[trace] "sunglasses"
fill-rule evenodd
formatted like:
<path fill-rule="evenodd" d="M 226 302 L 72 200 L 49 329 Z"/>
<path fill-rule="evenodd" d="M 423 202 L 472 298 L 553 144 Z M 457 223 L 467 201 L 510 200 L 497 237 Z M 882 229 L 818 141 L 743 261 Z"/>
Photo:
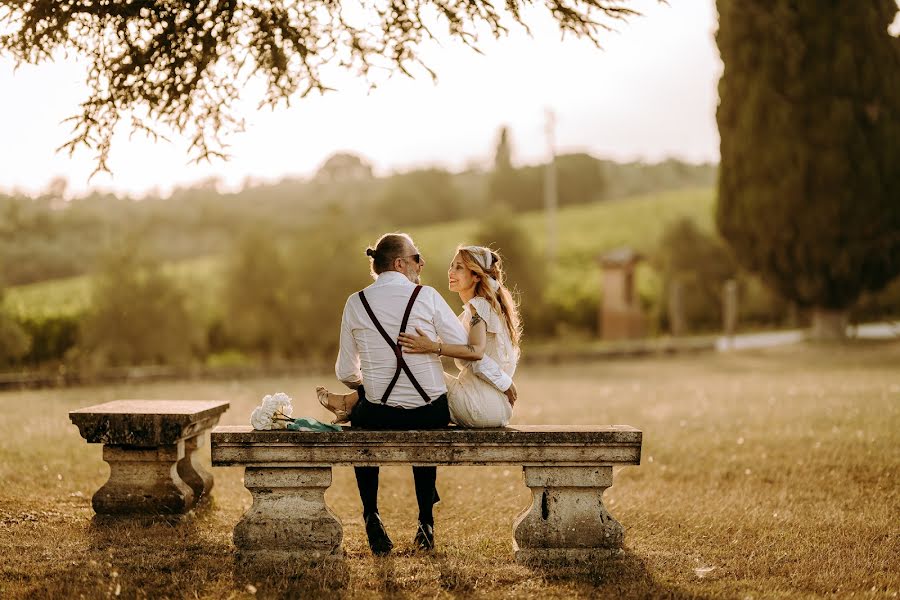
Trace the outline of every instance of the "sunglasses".
<path fill-rule="evenodd" d="M 420 254 L 416 253 L 418 254 L 409 255 L 403 258 L 411 258 L 414 260 L 416 264 L 420 264 L 420 260 L 421 258 Z"/>

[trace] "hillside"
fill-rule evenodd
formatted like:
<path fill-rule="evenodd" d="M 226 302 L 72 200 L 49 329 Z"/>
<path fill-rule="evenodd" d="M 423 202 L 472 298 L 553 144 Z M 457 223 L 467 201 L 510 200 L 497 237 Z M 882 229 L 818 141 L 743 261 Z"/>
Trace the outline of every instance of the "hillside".
<path fill-rule="evenodd" d="M 552 294 L 597 295 L 599 283 L 597 256 L 604 251 L 618 246 L 627 245 L 650 254 L 667 224 L 682 216 L 692 218 L 703 230 L 712 230 L 713 188 L 701 188 L 651 194 L 612 201 L 563 208 L 558 213 L 558 261 L 553 276 Z M 5 308 L 19 318 L 41 315 L 75 314 L 84 311 L 90 303 L 90 276 L 79 276 L 8 288 L 4 301 Z M 474 218 L 432 226 L 408 228 L 427 260 L 424 282 L 443 290 L 446 278 L 445 272 L 456 245 L 470 243 L 481 223 Z M 191 289 L 193 299 L 204 313 L 216 310 L 220 287 L 222 258 L 213 256 L 174 263 L 168 267 L 169 272 Z M 546 228 L 542 212 L 525 212 L 512 217 L 528 234 L 537 251 L 544 252 Z M 652 270 L 645 267 L 638 272 L 638 284 L 642 295 L 653 295 L 657 282 Z M 356 241 L 360 249 L 360 269 L 365 270 L 363 250 L 381 232 L 373 232 L 366 239 Z"/>

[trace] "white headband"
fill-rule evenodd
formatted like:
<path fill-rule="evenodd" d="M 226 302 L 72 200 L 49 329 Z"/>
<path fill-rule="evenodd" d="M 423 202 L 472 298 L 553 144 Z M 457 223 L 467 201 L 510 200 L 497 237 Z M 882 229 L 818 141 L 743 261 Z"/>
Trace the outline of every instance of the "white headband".
<path fill-rule="evenodd" d="M 479 265 L 488 276 L 487 282 L 492 291 L 495 293 L 499 290 L 500 284 L 489 272 L 493 263 L 492 251 L 488 247 L 474 246 L 467 246 L 462 248 L 471 254 Z"/>

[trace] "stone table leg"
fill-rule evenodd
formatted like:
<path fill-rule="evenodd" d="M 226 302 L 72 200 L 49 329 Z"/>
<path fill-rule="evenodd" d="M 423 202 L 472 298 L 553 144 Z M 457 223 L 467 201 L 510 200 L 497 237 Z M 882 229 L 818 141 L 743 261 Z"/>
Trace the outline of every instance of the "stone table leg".
<path fill-rule="evenodd" d="M 179 460 L 177 468 L 178 476 L 192 489 L 195 503 L 208 496 L 213 486 L 214 481 L 213 476 L 208 470 L 211 466 L 207 455 L 202 452 L 206 442 L 208 431 L 204 431 L 198 435 L 184 440 L 184 457 Z"/>
<path fill-rule="evenodd" d="M 591 562 L 619 554 L 624 536 L 623 526 L 607 512 L 602 500 L 603 491 L 612 485 L 612 467 L 534 467 L 524 466 L 525 483 L 533 492 L 533 504 L 517 518 L 513 528 L 515 557 L 519 563 L 558 563 Z"/>
<path fill-rule="evenodd" d="M 314 564 L 341 558 L 343 533 L 341 521 L 325 504 L 324 493 L 333 480 L 331 467 L 294 467 L 276 468 L 246 467 L 243 482 L 253 497 L 253 504 L 235 527 L 233 538 L 240 562 L 263 565 L 274 564 Z"/>
<path fill-rule="evenodd" d="M 102 515 L 162 515 L 183 513 L 190 509 L 194 502 L 193 490 L 178 476 L 177 464 L 184 456 L 184 442 L 180 441 L 176 444 L 152 448 L 136 448 L 124 446 L 103 445 L 103 458 L 110 466 L 110 478 L 93 496 L 92 503 L 96 513 Z"/>

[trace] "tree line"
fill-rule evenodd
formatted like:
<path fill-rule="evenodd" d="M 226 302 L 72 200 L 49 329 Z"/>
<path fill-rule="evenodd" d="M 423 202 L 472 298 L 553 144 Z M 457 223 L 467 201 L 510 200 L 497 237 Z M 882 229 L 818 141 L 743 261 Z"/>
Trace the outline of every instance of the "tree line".
<path fill-rule="evenodd" d="M 456 174 L 439 168 L 421 169 L 374 178 L 364 158 L 343 154 L 330 158 L 310 180 L 286 180 L 271 184 L 251 184 L 235 193 L 221 193 L 213 180 L 175 191 L 168 198 L 148 197 L 140 200 L 108 194 L 95 193 L 65 201 L 65 182 L 56 181 L 39 197 L 0 194 L 0 266 L 5 285 L 17 285 L 93 272 L 105 249 L 121 237 L 141 236 L 150 251 L 166 262 L 225 252 L 236 233 L 249 229 L 265 230 L 275 235 L 291 236 L 328 216 L 343 212 L 370 224 L 373 229 L 394 229 L 456 220 L 480 215 L 498 204 L 517 212 L 540 209 L 543 205 L 543 166 L 521 166 L 503 173 L 500 188 L 492 171 L 468 171 Z M 672 159 L 658 164 L 631 163 L 621 164 L 583 154 L 570 154 L 556 158 L 560 206 L 602 201 L 640 193 L 691 186 L 711 186 L 717 173 L 714 165 L 693 165 Z"/>
<path fill-rule="evenodd" d="M 224 254 L 221 281 L 189 282 L 175 277 L 141 235 L 122 236 L 99 256 L 92 280 L 91 301 L 86 311 L 69 315 L 38 315 L 15 319 L 0 311 L 0 366 L 18 369 L 65 365 L 86 373 L 105 368 L 145 365 L 248 364 L 274 365 L 284 361 L 309 360 L 332 361 L 337 349 L 337 327 L 345 298 L 371 281 L 362 247 L 356 242 L 371 231 L 345 214 L 327 216 L 286 236 L 255 228 L 244 228 Z M 522 265 L 512 269 L 514 287 L 519 280 L 530 290 L 535 289 L 526 264 L 537 262 L 524 233 L 508 226 L 496 236 L 490 229 L 478 231 L 479 239 L 501 241 Z M 202 306 L 195 300 L 200 295 L 194 285 L 217 285 L 214 306 Z M 436 282 L 444 265 L 431 264 L 429 275 Z"/>
<path fill-rule="evenodd" d="M 0 369 L 46 369 L 61 366 L 88 374 L 100 368 L 144 365 L 273 366 L 301 361 L 330 362 L 337 352 L 337 330 L 345 297 L 371 282 L 360 240 L 375 235 L 364 224 L 345 215 L 332 215 L 286 237 L 251 228 L 236 237 L 224 257 L 221 275 L 213 280 L 187 281 L 173 275 L 140 237 L 121 238 L 98 258 L 89 308 L 81 313 L 12 318 L 0 309 Z M 668 290 L 676 281 L 681 287 L 689 332 L 718 332 L 722 327 L 722 285 L 736 279 L 740 288 L 740 322 L 743 327 L 801 326 L 808 322 L 808 314 L 792 310 L 791 302 L 766 288 L 740 266 L 724 241 L 687 220 L 672 222 L 648 258 L 661 280 L 661 290 L 640 300 L 653 334 L 669 332 Z M 502 248 L 510 287 L 519 301 L 525 325 L 525 345 L 550 339 L 594 338 L 603 294 L 594 278 L 583 276 L 590 293 L 560 294 L 545 262 L 509 210 L 488 212 L 464 240 Z M 880 294 L 867 294 L 855 307 L 855 318 L 862 320 L 900 314 L 900 283 L 899 279 Z M 438 289 L 454 307 L 457 301 L 441 284 L 445 265 L 434 259 L 426 264 L 425 280 Z M 211 306 L 198 301 L 198 297 L 215 297 Z M 212 284 L 212 291 L 198 288 Z"/>

